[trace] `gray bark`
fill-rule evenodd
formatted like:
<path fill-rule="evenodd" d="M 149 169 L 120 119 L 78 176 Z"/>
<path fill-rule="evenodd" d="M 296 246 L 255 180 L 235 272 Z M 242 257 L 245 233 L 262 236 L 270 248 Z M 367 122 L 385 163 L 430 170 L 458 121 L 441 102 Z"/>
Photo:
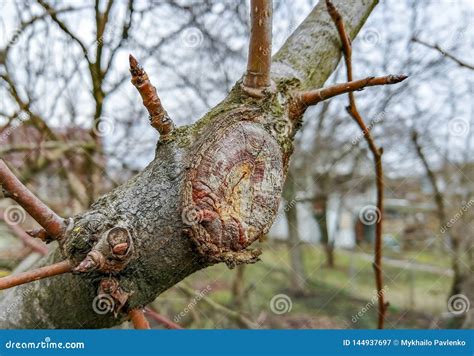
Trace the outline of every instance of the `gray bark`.
<path fill-rule="evenodd" d="M 229 120 L 242 123 L 238 128 L 245 132 L 251 125 L 266 129 L 264 142 L 277 142 L 280 146 L 280 156 L 282 167 L 280 180 L 284 179 L 289 157 L 292 151 L 292 138 L 300 123 L 290 123 L 291 129 L 284 137 L 270 130 L 278 119 L 289 123 L 288 99 L 291 90 L 302 88 L 316 88 L 321 86 L 335 68 L 340 58 L 340 48 L 337 33 L 326 11 L 325 4 L 321 1 L 273 58 L 272 76 L 277 85 L 277 93 L 270 96 L 263 102 L 244 96 L 238 84 L 227 98 L 194 125 L 178 129 L 171 140 L 157 145 L 155 159 L 139 174 L 123 185 L 101 198 L 85 213 L 74 217 L 74 227 L 61 247 L 57 248 L 39 262 L 36 267 L 69 258 L 78 263 L 107 230 L 115 226 L 125 226 L 133 236 L 134 250 L 132 259 L 125 269 L 117 274 L 121 286 L 130 293 L 127 307 L 143 306 L 151 302 L 161 293 L 189 275 L 219 260 L 205 255 L 202 251 L 210 251 L 214 245 L 196 246 L 182 219 L 183 204 L 187 197 L 187 174 L 192 160 L 196 158 L 196 146 L 203 135 L 222 137 L 228 132 L 229 124 L 223 125 Z M 78 275 L 67 274 L 17 287 L 5 292 L 0 302 L 0 328 L 99 328 L 110 327 L 122 322 L 126 315 L 121 312 L 115 318 L 112 313 L 102 315 L 94 312 L 93 303 L 102 274 L 96 272 Z M 334 1 L 345 20 L 348 31 L 353 39 L 375 5 L 376 0 L 363 0 L 347 1 Z M 270 209 L 256 215 L 258 230 L 252 236 L 252 241 L 269 229 L 275 213 Z M 255 255 L 243 252 L 243 256 L 218 257 L 229 264 L 251 260 Z M 253 125 L 244 124 L 254 112 Z M 276 183 L 275 194 L 281 194 Z"/>

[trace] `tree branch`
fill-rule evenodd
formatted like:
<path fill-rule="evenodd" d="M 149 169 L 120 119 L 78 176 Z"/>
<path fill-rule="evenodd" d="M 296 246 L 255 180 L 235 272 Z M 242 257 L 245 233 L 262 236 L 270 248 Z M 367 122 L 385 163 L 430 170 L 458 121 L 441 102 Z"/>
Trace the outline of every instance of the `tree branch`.
<path fill-rule="evenodd" d="M 59 19 L 57 15 L 59 13 L 55 9 L 50 6 L 46 1 L 42 0 L 37 0 L 40 5 L 46 10 L 50 17 L 61 29 L 65 33 L 75 42 L 80 46 L 83 52 L 84 57 L 90 66 L 92 63 L 89 57 L 87 48 L 81 40 L 74 34 L 71 31 L 64 22 Z"/>
<path fill-rule="evenodd" d="M 143 100 L 143 103 L 150 115 L 150 119 L 151 125 L 159 131 L 161 138 L 165 140 L 170 133 L 174 130 L 174 124 L 166 111 L 163 107 L 159 98 L 155 87 L 151 83 L 147 74 L 132 55 L 129 56 L 130 67 L 130 71 L 132 75 L 132 83 L 138 90 Z"/>
<path fill-rule="evenodd" d="M 149 307 L 145 307 L 145 312 L 146 314 L 157 322 L 163 325 L 167 328 L 170 329 L 183 329 L 183 327 L 178 324 L 159 314 L 156 311 Z"/>
<path fill-rule="evenodd" d="M 216 311 L 220 312 L 229 318 L 234 320 L 241 324 L 250 329 L 258 329 L 260 325 L 250 320 L 240 313 L 232 310 L 217 302 L 205 295 L 200 294 L 195 291 L 183 283 L 181 283 L 178 287 L 181 291 L 191 297 L 197 297 L 204 302 L 210 307 Z"/>
<path fill-rule="evenodd" d="M 467 68 L 471 70 L 474 70 L 474 65 L 469 64 L 459 59 L 453 55 L 442 49 L 439 45 L 435 44 L 431 44 L 423 41 L 415 37 L 411 39 L 413 42 L 418 43 L 425 46 L 426 47 L 433 49 L 437 51 L 444 56 L 450 59 L 458 64 L 459 66 Z"/>
<path fill-rule="evenodd" d="M 383 201 L 383 191 L 384 187 L 383 176 L 382 156 L 383 150 L 377 147 L 371 134 L 359 112 L 358 112 L 353 91 L 348 91 L 349 101 L 349 105 L 347 111 L 357 123 L 362 131 L 365 139 L 372 153 L 374 161 L 376 177 L 377 203 L 376 202 L 378 218 L 376 223 L 374 261 L 373 266 L 375 274 L 376 285 L 378 300 L 378 328 L 383 330 L 384 324 L 385 316 L 388 305 L 385 301 L 383 284 L 382 255 Z M 352 82 L 352 51 L 351 42 L 346 30 L 342 17 L 331 1 L 326 0 L 327 9 L 338 31 L 341 40 L 347 72 L 347 78 L 348 82 Z"/>
<path fill-rule="evenodd" d="M 338 83 L 325 88 L 315 90 L 307 91 L 300 93 L 300 99 L 302 100 L 303 104 L 307 106 L 314 105 L 320 102 L 339 95 L 350 92 L 363 90 L 366 87 L 400 83 L 408 77 L 404 75 L 387 75 L 389 76 L 377 77 L 371 77 L 354 81 L 343 83 Z"/>
<path fill-rule="evenodd" d="M 65 221 L 54 212 L 41 201 L 25 186 L 20 182 L 7 166 L 4 161 L 0 159 L 0 183 L 4 189 L 8 192 L 8 197 L 10 197 L 20 205 L 52 236 L 59 239 L 63 235 L 66 225 Z"/>
<path fill-rule="evenodd" d="M 129 317 L 132 322 L 135 329 L 150 329 L 150 326 L 146 318 L 142 309 L 131 309 L 128 313 Z"/>
<path fill-rule="evenodd" d="M 71 260 L 66 260 L 54 264 L 18 274 L 0 278 L 0 290 L 6 289 L 27 283 L 54 276 L 65 273 L 71 272 L 72 268 Z"/>
<path fill-rule="evenodd" d="M 2 209 L 0 209 L 0 220 L 4 221 L 14 233 L 17 237 L 21 239 L 23 243 L 34 251 L 39 253 L 42 255 L 46 255 L 49 249 L 42 243 L 34 239 L 25 232 L 22 228 L 15 224 L 10 223 L 5 216 L 6 212 Z"/>
<path fill-rule="evenodd" d="M 272 0 L 251 0 L 251 29 L 248 59 L 247 70 L 243 83 L 244 87 L 250 95 L 258 96 L 262 96 L 261 90 L 269 87 L 271 83 L 270 72 L 271 67 L 272 23 Z"/>

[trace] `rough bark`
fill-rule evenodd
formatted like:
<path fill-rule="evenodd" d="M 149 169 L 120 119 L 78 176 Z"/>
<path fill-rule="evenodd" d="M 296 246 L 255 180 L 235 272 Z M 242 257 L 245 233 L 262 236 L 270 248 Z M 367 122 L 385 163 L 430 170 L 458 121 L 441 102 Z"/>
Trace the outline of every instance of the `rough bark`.
<path fill-rule="evenodd" d="M 86 213 L 73 217 L 75 226 L 68 232 L 61 245 L 40 261 L 36 267 L 47 265 L 68 258 L 78 264 L 84 259 L 92 247 L 96 248 L 112 228 L 120 226 L 129 232 L 133 242 L 133 252 L 121 272 L 109 272 L 104 275 L 115 274 L 122 289 L 128 294 L 127 309 L 142 307 L 154 300 L 159 294 L 194 272 L 222 260 L 231 266 L 242 262 L 255 261 L 258 252 L 245 249 L 269 229 L 274 217 L 292 147 L 293 136 L 300 125 L 301 113 L 293 110 L 292 91 L 298 89 L 314 89 L 320 87 L 335 68 L 340 58 L 340 46 L 337 33 L 323 3 L 319 3 L 311 13 L 273 58 L 272 77 L 276 84 L 276 91 L 261 99 L 251 98 L 243 92 L 240 80 L 226 99 L 193 125 L 177 128 L 167 140 L 158 143 L 155 158 L 143 171 L 126 183 L 97 200 Z M 101 314 L 94 311 L 97 291 L 104 274 L 99 269 L 88 273 L 66 274 L 17 287 L 6 292 L 0 302 L 0 328 L 99 328 L 113 326 L 123 321 L 128 315 L 124 312 Z M 240 192 L 235 196 L 225 196 L 229 191 L 222 188 L 217 196 L 217 205 L 205 187 L 200 187 L 199 183 L 218 183 L 211 181 L 199 182 L 200 168 L 204 164 L 218 164 L 209 158 L 215 152 L 222 152 L 218 142 L 222 140 L 239 148 L 223 159 L 224 170 L 230 174 L 224 179 Z M 334 1 L 344 18 L 351 39 L 355 36 L 376 4 L 374 0 L 341 1 Z M 197 208 L 197 222 L 184 221 L 183 213 L 190 205 Z M 269 182 L 262 179 L 261 168 L 272 177 Z M 212 176 L 217 180 L 222 179 L 216 165 Z M 218 232 L 220 239 L 216 242 L 210 232 Z M 252 191 L 250 183 L 260 187 Z M 265 204 L 264 198 L 272 198 L 269 204 Z M 236 162 L 237 168 L 233 167 L 230 162 Z M 236 160 L 244 154 L 243 161 Z M 193 165 L 198 160 L 201 166 Z"/>

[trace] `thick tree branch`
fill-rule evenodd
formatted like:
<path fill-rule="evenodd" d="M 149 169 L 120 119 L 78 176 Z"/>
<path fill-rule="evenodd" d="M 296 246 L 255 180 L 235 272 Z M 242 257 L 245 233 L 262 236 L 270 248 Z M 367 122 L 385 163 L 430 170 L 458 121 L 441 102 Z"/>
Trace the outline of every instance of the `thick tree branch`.
<path fill-rule="evenodd" d="M 382 240 L 383 218 L 383 192 L 384 188 L 382 158 L 383 150 L 377 147 L 371 134 L 357 108 L 353 91 L 348 91 L 349 103 L 347 110 L 359 126 L 372 153 L 374 161 L 376 177 L 377 202 L 376 205 L 378 210 L 377 215 L 374 252 L 374 261 L 373 266 L 375 274 L 376 285 L 378 301 L 378 328 L 383 330 L 386 311 L 388 307 L 388 302 L 385 302 L 382 265 L 382 254 L 383 244 Z M 341 15 L 331 1 L 326 0 L 328 11 L 336 27 L 340 37 L 347 71 L 347 79 L 349 83 L 353 80 L 352 69 L 352 50 L 350 38 L 346 31 L 344 22 Z"/>
<path fill-rule="evenodd" d="M 128 307 L 132 309 L 148 305 L 161 293 L 196 271 L 214 263 L 194 238 L 189 236 L 193 215 L 193 200 L 197 199 L 211 210 L 213 197 L 199 181 L 209 182 L 196 169 L 214 164 L 213 158 L 221 154 L 226 164 L 214 170 L 214 178 L 229 186 L 235 185 L 240 174 L 226 174 L 230 169 L 242 170 L 241 157 L 247 160 L 257 154 L 262 165 L 250 164 L 255 168 L 253 173 L 244 175 L 242 180 L 260 181 L 271 175 L 273 186 L 260 191 L 259 202 L 279 198 L 292 146 L 291 130 L 281 130 L 276 121 L 295 126 L 288 114 L 293 91 L 321 87 L 338 63 L 340 52 L 334 27 L 324 5 L 321 1 L 273 59 L 272 78 L 277 84 L 278 93 L 268 92 L 269 105 L 259 105 L 242 91 L 240 86 L 235 86 L 228 98 L 211 110 L 195 124 L 181 128 L 165 142 L 158 144 L 154 159 L 145 169 L 130 180 L 96 201 L 89 210 L 75 217 L 73 229 L 69 229 L 60 249 L 52 250 L 38 265 L 52 264 L 70 256 L 75 261 L 81 261 L 90 251 L 99 248 L 111 227 L 129 227 L 136 252 L 125 269 L 116 274 L 120 285 L 132 292 L 127 301 Z M 52 327 L 69 328 L 94 328 L 109 327 L 123 322 L 127 316 L 123 313 L 102 315 L 93 312 L 91 305 L 98 292 L 91 275 L 86 274 L 69 274 L 8 290 L 0 301 L 0 326 L 4 328 Z M 254 261 L 254 255 L 242 248 L 268 228 L 276 212 L 267 204 L 259 211 L 253 210 L 249 220 L 244 215 L 224 219 L 226 226 L 216 224 L 194 225 L 201 233 L 206 228 L 214 228 L 219 232 L 231 235 L 235 250 L 219 255 L 238 262 Z M 358 32 L 377 0 L 355 0 L 351 1 L 338 1 L 352 37 Z M 242 203 L 256 197 L 254 193 L 238 193 Z M 256 230 L 251 230 L 239 223 L 243 219 Z M 19 306 L 15 311 L 5 307 L 15 302 Z M 225 210 L 232 209 L 225 200 L 221 201 Z M 38 311 L 33 313 L 29 311 L 34 302 Z M 217 213 L 204 216 L 210 220 L 215 219 Z M 256 144 L 244 144 L 241 136 Z M 221 247 L 217 244 L 214 252 L 219 254 Z M 100 276 L 107 277 L 107 273 L 99 271 Z M 270 130 L 259 130 L 262 125 Z M 230 311 L 216 307 L 225 313 Z"/>
<path fill-rule="evenodd" d="M 27 283 L 54 276 L 61 274 L 67 273 L 72 271 L 72 264 L 69 260 L 65 260 L 54 264 L 18 274 L 0 278 L 0 290 L 6 289 Z"/>
<path fill-rule="evenodd" d="M 41 201 L 25 186 L 20 182 L 7 166 L 4 161 L 0 159 L 0 183 L 3 189 L 7 191 L 9 197 L 13 199 L 27 211 L 51 236 L 60 239 L 64 232 L 66 227 L 66 222 Z"/>
<path fill-rule="evenodd" d="M 163 107 L 159 98 L 155 87 L 151 83 L 147 74 L 132 55 L 129 56 L 130 67 L 130 71 L 132 75 L 132 83 L 138 90 L 143 100 L 143 103 L 150 115 L 150 124 L 159 131 L 161 138 L 165 140 L 170 133 L 174 130 L 174 124 L 166 111 Z"/>
<path fill-rule="evenodd" d="M 272 65 L 272 72 L 274 79 L 280 77 L 297 77 L 302 83 L 301 90 L 308 89 L 320 88 L 337 66 L 341 57 L 341 48 L 339 44 L 338 35 L 324 1 L 320 1 L 304 21 L 293 33 L 278 52 L 274 55 Z M 356 0 L 350 1 L 338 0 L 333 2 L 337 7 L 339 12 L 345 19 L 346 32 L 352 39 L 356 35 L 377 3 L 377 0 Z"/>
<path fill-rule="evenodd" d="M 271 83 L 270 72 L 271 67 L 272 23 L 272 0 L 251 0 L 251 30 L 247 68 L 247 71 L 243 81 L 244 87 L 248 90 L 250 94 L 261 95 L 261 90 L 269 87 Z"/>

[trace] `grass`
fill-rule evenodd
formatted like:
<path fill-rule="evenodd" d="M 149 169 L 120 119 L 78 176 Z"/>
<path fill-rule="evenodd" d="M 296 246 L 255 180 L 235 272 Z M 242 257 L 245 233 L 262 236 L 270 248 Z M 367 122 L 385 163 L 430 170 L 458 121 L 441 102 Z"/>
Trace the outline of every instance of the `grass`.
<path fill-rule="evenodd" d="M 325 258 L 323 250 L 318 246 L 304 244 L 304 258 L 307 292 L 304 296 L 296 296 L 291 289 L 290 278 L 291 269 L 288 250 L 284 244 L 266 242 L 263 246 L 262 261 L 245 267 L 245 287 L 247 292 L 244 304 L 241 309 L 246 316 L 260 324 L 262 328 L 376 328 L 376 303 L 373 272 L 371 263 L 356 253 L 336 250 L 336 268 L 332 269 L 325 266 Z M 429 272 L 412 271 L 405 268 L 385 266 L 384 271 L 386 294 L 390 303 L 387 328 L 424 328 L 428 327 L 432 317 L 446 310 L 446 299 L 451 281 L 450 277 Z M 171 318 L 181 313 L 180 323 L 193 328 L 227 328 L 238 327 L 238 323 L 217 312 L 198 300 L 185 296 L 175 287 L 161 295 L 155 303 L 160 312 Z M 185 282 L 197 290 L 202 290 L 209 286 L 207 296 L 221 304 L 235 310 L 232 300 L 231 286 L 236 273 L 222 265 L 217 265 L 191 275 Z M 273 313 L 270 306 L 272 298 L 279 294 L 285 294 L 291 301 L 291 310 L 280 315 Z M 427 252 L 423 258 L 431 261 Z"/>

